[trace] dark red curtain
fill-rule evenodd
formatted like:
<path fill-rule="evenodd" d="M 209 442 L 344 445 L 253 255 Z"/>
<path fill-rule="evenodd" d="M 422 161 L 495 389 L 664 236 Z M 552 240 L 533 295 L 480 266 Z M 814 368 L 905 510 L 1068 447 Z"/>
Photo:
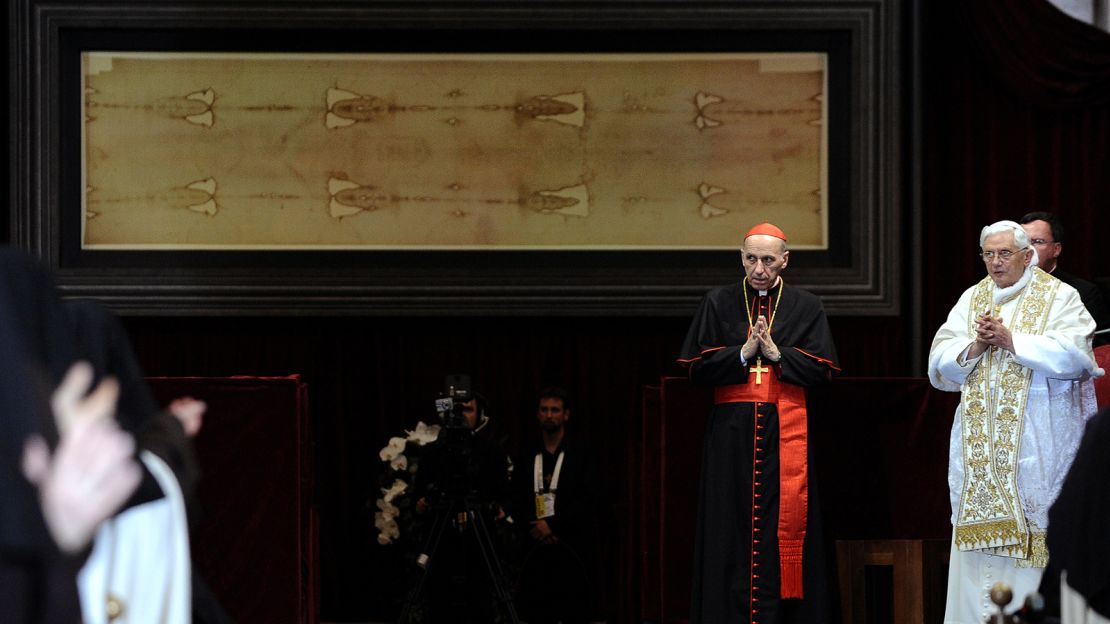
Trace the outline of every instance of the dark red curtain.
<path fill-rule="evenodd" d="M 208 404 L 203 427 L 193 442 L 203 476 L 195 492 L 191 532 L 193 563 L 225 611 L 237 622 L 266 622 L 274 624 L 315 624 L 318 620 L 317 542 L 312 490 L 314 482 L 307 388 L 297 376 L 261 378 L 206 378 L 200 377 L 150 378 L 151 389 L 164 405 L 181 396 L 192 396 Z"/>
<path fill-rule="evenodd" d="M 937 328 L 961 291 L 985 274 L 976 256 L 980 228 L 1001 218 L 1017 219 L 1029 211 L 1057 212 L 1068 228 L 1060 265 L 1083 277 L 1110 276 L 1110 256 L 1102 252 L 1110 226 L 1110 168 L 1110 35 L 1064 15 L 1044 0 L 1012 0 L 1005 2 L 965 2 L 958 0 L 922 1 L 923 218 L 924 262 L 922 269 L 927 328 Z"/>
<path fill-rule="evenodd" d="M 1050 109 L 1082 109 L 1110 104 L 1110 36 L 1099 29 L 1069 17 L 1045 0 L 1010 0 L 1005 2 L 965 2 L 956 4 L 967 19 L 955 21 L 956 26 L 964 26 L 965 33 L 986 68 L 992 70 L 1001 85 L 1020 99 Z"/>

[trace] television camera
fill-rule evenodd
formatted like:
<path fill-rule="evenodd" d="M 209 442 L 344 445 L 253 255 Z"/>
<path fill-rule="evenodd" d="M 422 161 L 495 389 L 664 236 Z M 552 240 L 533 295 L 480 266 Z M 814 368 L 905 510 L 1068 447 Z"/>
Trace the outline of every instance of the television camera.
<path fill-rule="evenodd" d="M 426 602 L 425 591 L 435 594 L 437 588 L 461 603 L 453 613 L 464 618 L 469 607 L 488 616 L 483 610 L 490 607 L 511 623 L 519 622 L 488 524 L 501 510 L 492 498 L 485 470 L 492 448 L 488 448 L 474 435 L 489 422 L 484 410 L 484 399 L 473 391 L 469 375 L 446 375 L 443 392 L 434 405 L 443 425 L 439 437 L 429 450 L 429 456 L 422 461 L 421 472 L 426 469 L 429 530 L 416 560 L 418 575 L 405 600 L 400 622 L 412 622 L 414 611 Z M 444 587 L 472 581 L 476 577 L 468 568 L 480 560 L 485 572 L 479 576 L 488 580 L 493 604 L 479 604 L 483 599 L 480 594 L 454 591 Z M 443 603 L 444 596 L 433 596 L 433 602 Z"/>

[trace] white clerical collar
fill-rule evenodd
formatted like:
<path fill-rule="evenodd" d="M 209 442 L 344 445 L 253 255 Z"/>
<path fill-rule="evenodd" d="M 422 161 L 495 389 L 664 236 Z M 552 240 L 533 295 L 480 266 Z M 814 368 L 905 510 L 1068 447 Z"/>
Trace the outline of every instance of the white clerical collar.
<path fill-rule="evenodd" d="M 993 304 L 998 305 L 1000 301 L 1004 301 L 1016 294 L 1027 286 L 1032 277 L 1034 266 L 1030 265 L 1025 270 L 1021 278 L 1011 286 L 1003 288 L 996 288 L 993 293 Z"/>
<path fill-rule="evenodd" d="M 759 297 L 764 297 L 768 295 L 769 290 L 758 290 Z M 779 285 L 780 279 L 781 281 L 781 276 L 776 278 L 776 282 L 772 285 L 771 289 L 772 289 Z"/>

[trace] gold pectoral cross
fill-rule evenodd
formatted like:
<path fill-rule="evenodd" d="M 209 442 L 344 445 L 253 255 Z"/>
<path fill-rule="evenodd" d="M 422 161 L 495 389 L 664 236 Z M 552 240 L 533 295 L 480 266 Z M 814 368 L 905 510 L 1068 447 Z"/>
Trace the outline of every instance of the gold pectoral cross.
<path fill-rule="evenodd" d="M 762 373 L 770 372 L 770 369 L 762 366 L 761 358 L 757 358 L 757 361 L 755 367 L 751 367 L 749 370 L 756 373 L 756 384 L 761 386 L 762 380 Z"/>

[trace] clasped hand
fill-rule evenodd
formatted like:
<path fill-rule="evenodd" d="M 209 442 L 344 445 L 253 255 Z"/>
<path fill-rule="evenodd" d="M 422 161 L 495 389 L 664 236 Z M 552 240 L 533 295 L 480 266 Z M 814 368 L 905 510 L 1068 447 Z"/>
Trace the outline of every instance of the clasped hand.
<path fill-rule="evenodd" d="M 547 522 L 543 519 L 539 519 L 531 522 L 531 527 L 529 531 L 532 538 L 542 543 L 549 544 L 553 544 L 558 543 L 559 539 L 554 534 Z"/>
<path fill-rule="evenodd" d="M 976 335 L 975 342 L 968 353 L 969 357 L 976 357 L 992 346 L 1005 349 L 1013 353 L 1014 349 L 1011 331 L 1003 324 L 1001 317 L 995 317 L 988 313 L 980 313 L 976 319 Z"/>
<path fill-rule="evenodd" d="M 781 355 L 770 334 L 769 327 L 765 316 L 759 315 L 756 320 L 747 340 L 742 348 L 742 354 L 745 360 L 749 361 L 759 353 L 772 362 L 778 362 Z"/>

